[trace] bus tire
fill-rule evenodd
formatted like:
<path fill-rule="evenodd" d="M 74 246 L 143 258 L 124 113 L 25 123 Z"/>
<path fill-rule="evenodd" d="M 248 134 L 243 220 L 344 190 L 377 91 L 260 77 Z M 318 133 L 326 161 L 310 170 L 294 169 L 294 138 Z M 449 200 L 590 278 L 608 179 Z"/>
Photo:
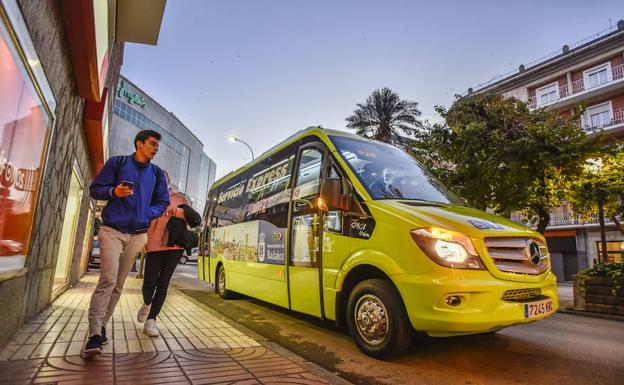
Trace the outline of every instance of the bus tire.
<path fill-rule="evenodd" d="M 235 297 L 235 293 L 227 289 L 226 282 L 226 276 L 224 266 L 220 265 L 217 270 L 216 277 L 216 284 L 215 289 L 218 295 L 223 299 L 231 299 Z"/>
<path fill-rule="evenodd" d="M 385 358 L 401 354 L 409 348 L 413 339 L 414 332 L 399 294 L 390 281 L 382 279 L 369 279 L 358 283 L 350 293 L 347 306 L 347 322 L 350 334 L 358 347 L 363 353 L 376 358 Z"/>

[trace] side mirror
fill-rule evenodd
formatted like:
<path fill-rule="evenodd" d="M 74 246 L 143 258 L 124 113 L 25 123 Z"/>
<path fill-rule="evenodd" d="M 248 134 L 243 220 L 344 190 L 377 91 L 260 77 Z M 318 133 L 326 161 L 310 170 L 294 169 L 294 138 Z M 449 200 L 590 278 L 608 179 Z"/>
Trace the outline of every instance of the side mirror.
<path fill-rule="evenodd" d="M 349 211 L 351 207 L 351 194 L 341 194 L 342 184 L 340 178 L 327 178 L 322 181 L 320 192 L 323 199 L 328 210 L 336 210 Z"/>

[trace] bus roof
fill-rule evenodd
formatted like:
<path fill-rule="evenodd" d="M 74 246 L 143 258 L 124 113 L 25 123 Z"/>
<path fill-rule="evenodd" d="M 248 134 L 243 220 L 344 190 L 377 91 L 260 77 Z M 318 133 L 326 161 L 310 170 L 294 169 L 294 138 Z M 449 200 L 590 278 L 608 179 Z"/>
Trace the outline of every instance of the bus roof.
<path fill-rule="evenodd" d="M 281 142 L 262 153 L 260 156 L 237 169 L 230 172 L 213 183 L 210 190 L 212 190 L 220 185 L 224 182 L 239 174 L 258 163 L 271 154 L 282 148 L 303 137 L 315 134 L 321 136 L 333 135 L 338 136 L 345 136 L 355 138 L 353 139 L 368 140 L 358 135 L 343 131 L 329 129 L 312 126 L 299 131 L 293 134 Z"/>

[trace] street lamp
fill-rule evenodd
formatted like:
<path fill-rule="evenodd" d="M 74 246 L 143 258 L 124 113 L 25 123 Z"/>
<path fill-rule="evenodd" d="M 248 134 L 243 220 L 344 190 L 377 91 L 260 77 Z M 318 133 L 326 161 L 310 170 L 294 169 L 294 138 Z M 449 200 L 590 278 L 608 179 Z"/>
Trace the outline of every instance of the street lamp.
<path fill-rule="evenodd" d="M 251 153 L 252 157 L 252 161 L 255 159 L 253 151 L 249 144 L 242 140 L 238 138 L 233 135 L 229 135 L 228 139 L 231 143 L 240 142 L 247 146 Z"/>

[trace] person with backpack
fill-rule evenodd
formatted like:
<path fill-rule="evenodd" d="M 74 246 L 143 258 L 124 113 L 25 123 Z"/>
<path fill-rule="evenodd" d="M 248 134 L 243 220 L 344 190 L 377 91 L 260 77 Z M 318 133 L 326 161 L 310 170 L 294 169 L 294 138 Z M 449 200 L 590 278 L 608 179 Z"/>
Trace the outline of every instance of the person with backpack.
<path fill-rule="evenodd" d="M 86 358 L 102 353 L 102 345 L 108 342 L 106 334 L 106 326 L 111 317 L 122 292 L 125 281 L 137 255 L 147 242 L 147 231 L 150 221 L 162 215 L 169 205 L 169 195 L 162 169 L 150 162 L 158 151 L 161 134 L 152 130 L 141 130 L 134 139 L 135 152 L 131 155 L 111 157 L 104 165 L 90 186 L 90 195 L 93 199 L 108 201 L 102 212 L 102 226 L 98 234 L 100 245 L 100 277 L 92 296 L 88 315 L 89 323 L 89 339 L 81 355 Z"/>
<path fill-rule="evenodd" d="M 171 277 L 182 256 L 185 245 L 179 240 L 173 239 L 171 230 L 171 222 L 181 223 L 182 231 L 188 233 L 187 223 L 191 223 L 194 227 L 200 224 L 202 218 L 188 206 L 188 202 L 185 195 L 170 188 L 170 204 L 164 214 L 151 222 L 147 233 L 148 239 L 146 247 L 144 278 L 142 288 L 143 299 L 144 303 L 139 310 L 137 316 L 137 322 L 144 322 L 144 333 L 151 337 L 158 337 L 159 333 L 156 323 L 156 319 L 164 303 Z M 186 216 L 192 216 L 189 211 L 198 216 L 200 221 L 196 221 Z M 169 175 L 165 172 L 166 178 L 169 183 Z"/>

